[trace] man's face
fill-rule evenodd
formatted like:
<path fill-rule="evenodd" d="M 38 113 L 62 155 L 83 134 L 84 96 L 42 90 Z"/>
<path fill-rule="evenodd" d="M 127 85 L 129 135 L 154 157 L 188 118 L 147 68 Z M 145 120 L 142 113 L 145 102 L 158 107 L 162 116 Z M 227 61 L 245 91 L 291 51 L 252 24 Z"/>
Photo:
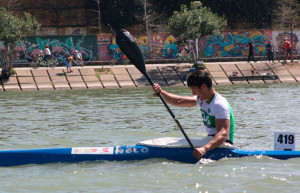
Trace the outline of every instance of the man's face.
<path fill-rule="evenodd" d="M 199 100 L 204 100 L 206 99 L 205 96 L 204 92 L 205 88 L 203 88 L 207 85 L 203 84 L 202 83 L 201 87 L 195 86 L 190 86 L 191 91 L 192 89 L 192 94 L 195 95 L 196 95 L 201 99 Z"/>

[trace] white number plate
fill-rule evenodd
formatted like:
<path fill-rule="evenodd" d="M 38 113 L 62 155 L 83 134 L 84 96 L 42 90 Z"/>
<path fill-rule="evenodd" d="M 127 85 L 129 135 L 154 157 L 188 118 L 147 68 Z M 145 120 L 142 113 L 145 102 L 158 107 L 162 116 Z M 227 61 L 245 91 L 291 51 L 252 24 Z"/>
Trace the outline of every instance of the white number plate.
<path fill-rule="evenodd" d="M 295 133 L 293 132 L 275 132 L 274 135 L 274 150 L 285 151 L 295 151 Z"/>

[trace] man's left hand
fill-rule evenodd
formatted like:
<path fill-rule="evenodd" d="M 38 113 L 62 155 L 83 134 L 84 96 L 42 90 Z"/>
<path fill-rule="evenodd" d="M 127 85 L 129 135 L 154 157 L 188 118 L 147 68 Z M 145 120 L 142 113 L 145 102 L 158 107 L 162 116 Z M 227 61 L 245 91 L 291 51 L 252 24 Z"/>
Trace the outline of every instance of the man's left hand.
<path fill-rule="evenodd" d="M 207 153 L 207 147 L 206 149 L 203 145 L 202 147 L 195 148 L 193 152 L 193 156 L 197 159 L 199 160 L 199 159 Z"/>

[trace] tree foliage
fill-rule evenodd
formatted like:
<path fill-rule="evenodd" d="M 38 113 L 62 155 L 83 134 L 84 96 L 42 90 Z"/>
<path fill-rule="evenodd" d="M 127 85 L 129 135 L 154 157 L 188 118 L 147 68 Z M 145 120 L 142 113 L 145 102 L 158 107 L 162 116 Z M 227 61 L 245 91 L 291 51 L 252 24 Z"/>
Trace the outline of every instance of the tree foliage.
<path fill-rule="evenodd" d="M 274 10 L 275 19 L 274 22 L 275 25 L 274 26 L 282 30 L 287 30 L 285 29 L 291 30 L 291 29 L 300 19 L 299 8 L 300 10 L 300 3 L 299 3 L 295 0 L 277 0 L 277 9 Z"/>
<path fill-rule="evenodd" d="M 1 67 L 9 69 L 13 66 L 13 62 L 16 57 L 16 53 L 15 53 L 13 48 L 20 42 L 24 40 L 28 35 L 31 35 L 35 33 L 39 30 L 40 25 L 34 17 L 30 14 L 25 12 L 22 19 L 14 15 L 10 12 L 8 11 L 4 8 L 0 8 L 0 40 L 3 45 L 4 45 L 4 49 L 3 46 L 0 52 L 1 54 Z"/>
<path fill-rule="evenodd" d="M 131 0 L 103 0 L 101 4 L 101 17 L 103 24 L 108 25 L 113 29 L 123 28 L 124 27 L 134 25 L 137 23 L 137 18 L 136 20 L 135 14 L 141 9 L 137 9 L 136 2 Z"/>
<path fill-rule="evenodd" d="M 175 36 L 180 37 L 180 39 L 186 43 L 191 42 L 187 45 L 192 48 L 194 60 L 199 59 L 198 50 L 198 40 L 207 35 L 216 34 L 223 30 L 227 23 L 224 17 L 220 17 L 216 14 L 209 9 L 211 8 L 203 7 L 201 1 L 196 1 L 191 3 L 190 9 L 186 5 L 182 5 L 181 11 L 175 11 L 173 15 L 169 19 L 168 30 Z"/>

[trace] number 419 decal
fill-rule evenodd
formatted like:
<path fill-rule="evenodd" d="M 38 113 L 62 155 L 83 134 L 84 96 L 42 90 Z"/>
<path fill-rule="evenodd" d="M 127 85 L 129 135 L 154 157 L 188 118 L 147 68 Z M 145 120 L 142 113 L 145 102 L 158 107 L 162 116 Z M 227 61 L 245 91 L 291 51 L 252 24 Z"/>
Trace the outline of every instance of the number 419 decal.
<path fill-rule="evenodd" d="M 285 151 L 294 151 L 295 149 L 295 133 L 291 132 L 275 132 L 274 135 L 274 150 Z"/>
<path fill-rule="evenodd" d="M 282 144 L 282 143 L 285 144 L 293 144 L 294 142 L 294 135 L 290 135 L 284 134 L 286 135 L 280 134 L 279 135 L 277 141 Z"/>

